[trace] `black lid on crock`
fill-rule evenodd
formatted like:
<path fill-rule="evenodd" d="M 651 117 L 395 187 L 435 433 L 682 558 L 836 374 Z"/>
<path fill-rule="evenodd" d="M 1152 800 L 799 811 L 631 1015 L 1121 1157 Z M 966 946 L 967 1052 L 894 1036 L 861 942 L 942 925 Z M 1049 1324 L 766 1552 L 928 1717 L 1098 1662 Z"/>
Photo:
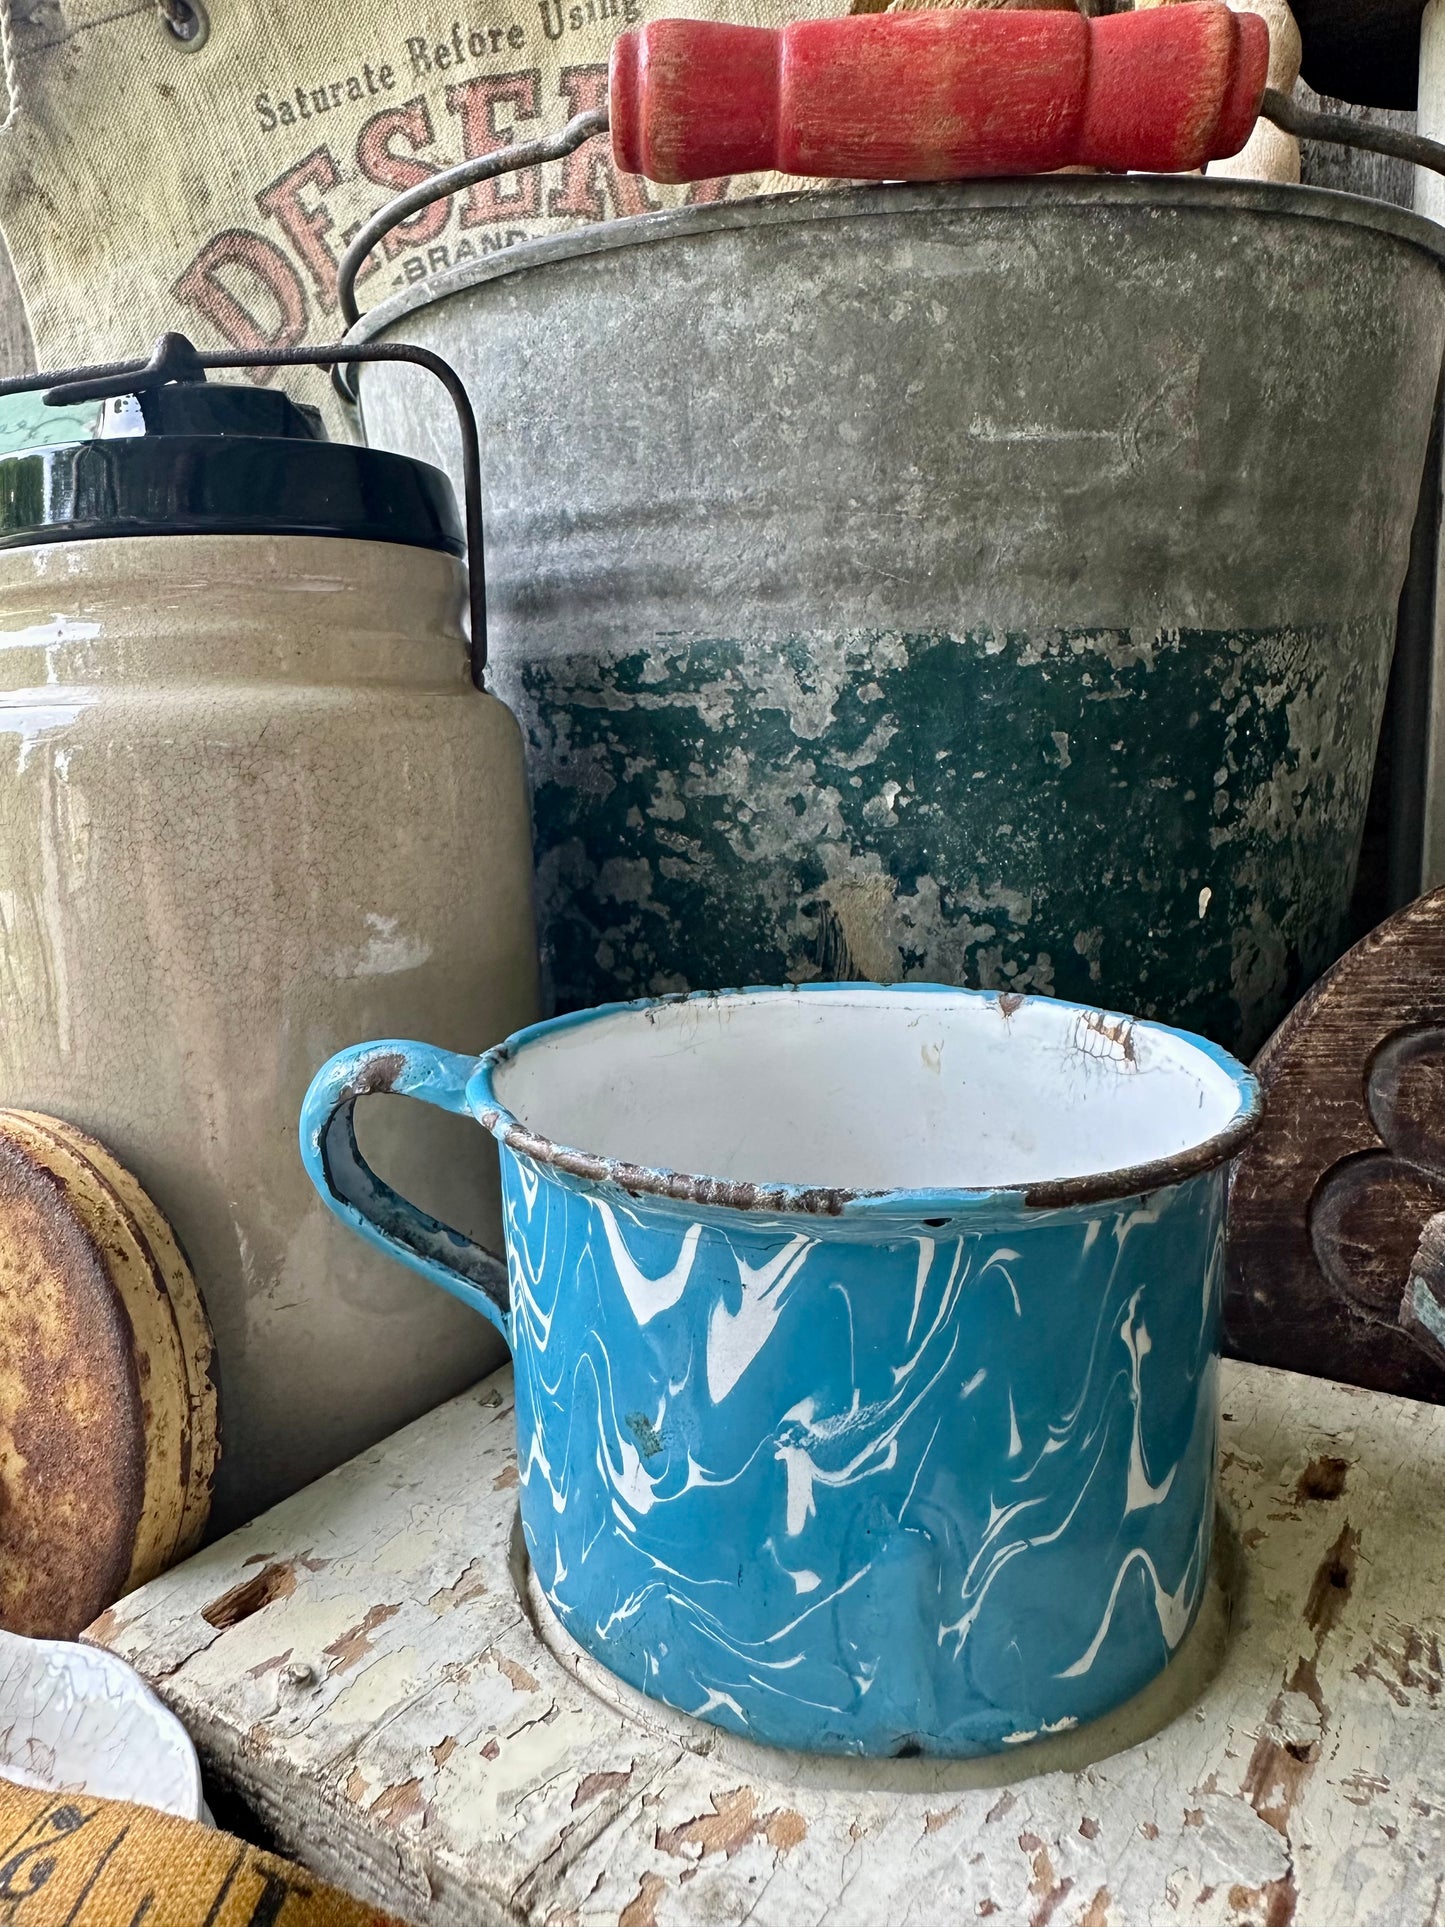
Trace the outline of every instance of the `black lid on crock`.
<path fill-rule="evenodd" d="M 385 451 L 329 441 L 317 410 L 298 406 L 283 393 L 246 385 L 211 383 L 194 376 L 99 400 L 89 437 L 0 454 L 0 549 L 83 539 L 186 534 L 310 535 L 387 542 L 463 555 L 465 544 L 452 488 L 441 471 L 425 463 Z M 56 425 L 73 436 L 78 425 L 74 408 L 67 408 Z"/>

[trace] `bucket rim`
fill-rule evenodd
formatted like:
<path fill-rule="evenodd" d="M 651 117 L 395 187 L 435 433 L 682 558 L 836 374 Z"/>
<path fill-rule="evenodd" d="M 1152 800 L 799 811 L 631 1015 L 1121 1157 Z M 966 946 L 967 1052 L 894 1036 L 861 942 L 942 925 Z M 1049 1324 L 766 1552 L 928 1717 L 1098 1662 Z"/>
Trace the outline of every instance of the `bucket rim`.
<path fill-rule="evenodd" d="M 1121 208 L 1145 211 L 1191 207 L 1214 213 L 1254 213 L 1373 230 L 1422 251 L 1445 270 L 1445 226 L 1416 212 L 1368 197 L 1314 186 L 1169 175 L 1054 175 L 927 184 L 885 183 L 856 187 L 803 189 L 624 217 L 518 243 L 415 281 L 364 313 L 343 338 L 348 345 L 377 339 L 409 316 L 484 284 L 562 262 L 714 232 L 960 207 L 976 209 L 1063 205 L 1089 209 Z M 357 370 L 364 382 L 366 364 Z"/>

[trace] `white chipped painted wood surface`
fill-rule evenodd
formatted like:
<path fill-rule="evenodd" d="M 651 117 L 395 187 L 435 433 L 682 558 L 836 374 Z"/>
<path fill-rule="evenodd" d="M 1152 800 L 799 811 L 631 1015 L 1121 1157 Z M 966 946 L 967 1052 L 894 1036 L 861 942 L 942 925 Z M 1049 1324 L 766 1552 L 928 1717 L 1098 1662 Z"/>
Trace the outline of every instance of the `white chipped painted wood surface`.
<path fill-rule="evenodd" d="M 1048 1773 L 1017 1752 L 1001 1767 L 807 1762 L 718 1739 L 688 1722 L 632 1717 L 626 1693 L 608 1703 L 542 1641 L 518 1596 L 510 1374 L 502 1372 L 115 1607 L 90 1635 L 131 1660 L 187 1723 L 210 1770 L 256 1806 L 288 1848 L 317 1869 L 421 1923 L 525 1922 L 540 1927 L 651 1927 L 751 1921 L 761 1927 L 953 1927 L 983 1917 L 1044 1927 L 1330 1927 L 1343 1922 L 1418 1927 L 1445 1921 L 1445 1410 L 1243 1364 L 1223 1368 L 1223 1492 L 1232 1523 L 1232 1619 L 1217 1672 L 1155 1737 L 1082 1767 L 1088 1735 Z"/>

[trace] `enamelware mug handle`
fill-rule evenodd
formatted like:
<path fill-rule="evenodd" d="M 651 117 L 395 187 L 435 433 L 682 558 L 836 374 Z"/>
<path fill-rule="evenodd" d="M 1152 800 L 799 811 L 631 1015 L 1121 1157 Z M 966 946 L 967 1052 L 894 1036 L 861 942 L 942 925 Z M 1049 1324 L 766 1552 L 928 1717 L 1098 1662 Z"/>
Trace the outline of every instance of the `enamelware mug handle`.
<path fill-rule="evenodd" d="M 380 1179 L 361 1155 L 355 1135 L 353 1109 L 360 1096 L 387 1094 L 414 1097 L 456 1115 L 469 1115 L 465 1091 L 477 1060 L 422 1043 L 399 1040 L 365 1043 L 338 1052 L 317 1072 L 305 1096 L 300 1119 L 300 1151 L 309 1177 L 332 1212 L 373 1246 L 385 1251 L 486 1316 L 510 1342 L 510 1294 L 506 1263 L 464 1234 L 423 1212 Z"/>

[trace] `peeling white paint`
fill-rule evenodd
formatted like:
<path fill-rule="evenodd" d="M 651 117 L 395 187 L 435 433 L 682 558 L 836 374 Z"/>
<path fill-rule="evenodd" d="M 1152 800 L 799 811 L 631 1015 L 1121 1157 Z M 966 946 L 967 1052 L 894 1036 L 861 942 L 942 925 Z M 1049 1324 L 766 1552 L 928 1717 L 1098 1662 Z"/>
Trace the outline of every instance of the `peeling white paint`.
<path fill-rule="evenodd" d="M 210 1767 L 262 1812 L 287 1846 L 323 1874 L 431 1927 L 469 1927 L 499 1893 L 526 1919 L 591 1927 L 647 1919 L 632 1903 L 644 1893 L 655 1927 L 712 1919 L 859 1927 L 896 1918 L 900 1893 L 918 1927 L 947 1927 L 966 1919 L 1031 1920 L 1048 1904 L 1053 1927 L 1118 1927 L 1186 1917 L 1197 1927 L 1264 1927 L 1292 1916 L 1297 1927 L 1410 1927 L 1432 1919 L 1445 1844 L 1445 1757 L 1439 1743 L 1445 1604 L 1445 1541 L 1431 1528 L 1445 1460 L 1445 1410 L 1226 1361 L 1221 1371 L 1227 1544 L 1244 1572 L 1232 1627 L 1163 1676 L 1164 1701 L 1110 1729 L 1016 1739 L 1003 1759 L 962 1763 L 825 1761 L 770 1753 L 628 1695 L 592 1663 L 553 1656 L 511 1587 L 514 1457 L 508 1373 L 454 1402 L 116 1606 L 104 1636 L 151 1675 L 197 1736 Z M 315 1548 L 314 1567 L 297 1566 L 297 1592 L 219 1634 L 200 1610 L 271 1559 Z M 321 1650 L 381 1601 L 400 1607 L 370 1633 L 369 1674 L 329 1674 Z M 1338 1609 L 1322 1632 L 1309 1603 L 1348 1531 L 1358 1538 L 1354 1583 L 1329 1588 Z M 1345 1489 L 1331 1501 L 1299 1501 L 1300 1475 L 1320 1453 L 1348 1460 Z M 474 1563 L 488 1584 L 462 1623 L 426 1602 Z M 367 1587 L 381 1545 L 392 1565 L 407 1534 L 416 1534 L 413 1578 Z M 315 1685 L 283 1685 L 275 1659 L 315 1665 Z"/>

